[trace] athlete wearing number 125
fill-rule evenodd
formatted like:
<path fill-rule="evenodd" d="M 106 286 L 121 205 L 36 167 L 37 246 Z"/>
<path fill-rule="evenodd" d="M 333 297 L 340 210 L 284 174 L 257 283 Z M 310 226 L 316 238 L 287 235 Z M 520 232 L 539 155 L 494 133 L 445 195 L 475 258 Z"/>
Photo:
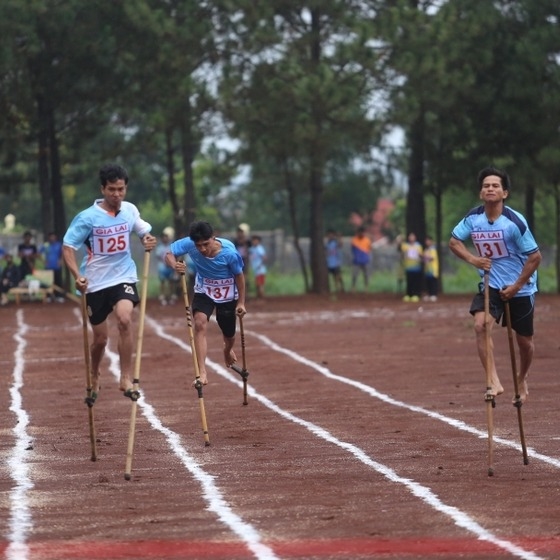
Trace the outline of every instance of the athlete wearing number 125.
<path fill-rule="evenodd" d="M 196 267 L 196 275 L 193 300 L 191 304 L 194 322 L 194 340 L 198 361 L 200 380 L 203 384 L 207 384 L 206 360 L 207 352 L 207 324 L 215 309 L 217 322 L 223 334 L 223 348 L 225 364 L 229 367 L 236 362 L 236 356 L 233 350 L 236 330 L 236 315 L 243 317 L 246 313 L 245 304 L 245 277 L 243 273 L 243 260 L 232 242 L 224 238 L 215 237 L 212 226 L 208 222 L 198 221 L 191 224 L 188 237 L 177 240 L 171 244 L 170 250 L 166 255 L 166 263 L 182 275 L 186 273 L 186 264 L 177 258 L 188 254 Z"/>
<path fill-rule="evenodd" d="M 101 168 L 99 174 L 102 198 L 95 201 L 93 205 L 78 214 L 71 223 L 63 239 L 63 257 L 74 279 L 77 290 L 86 294 L 87 310 L 93 334 L 91 349 L 92 399 L 97 399 L 100 375 L 99 368 L 108 340 L 107 316 L 114 311 L 118 324 L 118 350 L 121 370 L 119 388 L 126 397 L 136 400 L 138 396 L 134 391 L 131 379 L 133 342 L 132 331 L 132 311 L 139 301 L 136 284 L 138 280 L 136 266 L 131 254 L 131 233 L 135 232 L 140 238 L 146 251 L 155 248 L 156 240 L 150 233 L 151 225 L 142 219 L 136 206 L 124 200 L 128 184 L 128 173 L 120 165 L 110 164 Z M 76 252 L 85 247 L 85 255 L 79 268 L 77 263 Z"/>
<path fill-rule="evenodd" d="M 484 204 L 471 210 L 453 229 L 449 247 L 455 255 L 477 268 L 482 279 L 485 272 L 489 273 L 490 313 L 495 320 L 505 326 L 504 301 L 510 301 L 512 328 L 516 334 L 520 360 L 517 374 L 521 401 L 525 401 L 528 394 L 527 377 L 534 353 L 533 324 L 535 297 L 537 290 L 537 269 L 541 261 L 541 253 L 524 217 L 518 212 L 505 205 L 511 187 L 508 175 L 502 171 L 491 167 L 482 170 L 478 176 L 479 195 Z M 470 312 L 473 316 L 479 357 L 484 367 L 487 360 L 483 283 L 472 301 Z M 491 379 L 490 391 L 494 396 L 504 392 L 498 376 L 491 342 L 488 359 Z M 476 253 L 471 253 L 463 243 L 470 237 Z M 488 329 L 492 329 L 494 323 L 490 322 Z"/>

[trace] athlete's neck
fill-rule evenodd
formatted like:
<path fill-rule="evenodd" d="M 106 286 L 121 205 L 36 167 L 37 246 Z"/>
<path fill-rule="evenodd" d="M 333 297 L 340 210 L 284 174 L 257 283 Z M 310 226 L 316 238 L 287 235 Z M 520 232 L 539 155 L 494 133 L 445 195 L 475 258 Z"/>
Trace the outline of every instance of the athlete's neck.
<path fill-rule="evenodd" d="M 485 203 L 485 214 L 487 218 L 489 223 L 492 224 L 501 216 L 503 211 L 504 205 L 503 200 L 498 203 Z"/>

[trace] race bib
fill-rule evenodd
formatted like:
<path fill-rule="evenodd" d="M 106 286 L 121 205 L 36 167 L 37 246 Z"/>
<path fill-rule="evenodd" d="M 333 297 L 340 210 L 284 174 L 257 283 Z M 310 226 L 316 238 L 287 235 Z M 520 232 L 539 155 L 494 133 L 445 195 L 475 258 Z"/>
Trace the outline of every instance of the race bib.
<path fill-rule="evenodd" d="M 108 255 L 125 252 L 128 250 L 129 238 L 129 229 L 127 223 L 123 223 L 116 226 L 110 227 L 93 227 L 93 250 L 94 254 Z"/>
<path fill-rule="evenodd" d="M 470 233 L 475 248 L 479 256 L 482 257 L 494 259 L 504 258 L 510 256 L 504 239 L 503 230 L 497 231 L 478 231 Z"/>
<path fill-rule="evenodd" d="M 232 301 L 235 299 L 235 282 L 234 278 L 218 279 L 202 278 L 202 285 L 204 293 L 217 303 L 222 303 Z"/>

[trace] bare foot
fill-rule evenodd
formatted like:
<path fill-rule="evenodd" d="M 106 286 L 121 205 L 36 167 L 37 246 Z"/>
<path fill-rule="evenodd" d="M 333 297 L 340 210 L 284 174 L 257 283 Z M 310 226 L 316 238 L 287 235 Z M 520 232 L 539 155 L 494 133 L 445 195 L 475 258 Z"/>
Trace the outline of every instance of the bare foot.
<path fill-rule="evenodd" d="M 229 367 L 234 363 L 237 361 L 236 355 L 234 351 L 233 350 L 227 351 L 224 347 L 224 357 L 226 366 Z"/>
<path fill-rule="evenodd" d="M 92 391 L 96 394 L 98 394 L 100 389 L 100 372 L 97 372 L 97 374 L 92 374 L 91 381 Z"/>
<path fill-rule="evenodd" d="M 502 394 L 504 391 L 504 389 L 502 385 L 498 383 L 497 385 L 493 384 L 490 387 L 486 392 L 494 396 L 498 396 Z"/>
<path fill-rule="evenodd" d="M 119 389 L 121 392 L 125 392 L 132 389 L 133 385 L 131 381 L 126 377 L 121 377 L 119 385 Z"/>
<path fill-rule="evenodd" d="M 207 375 L 206 371 L 200 371 L 198 381 L 199 379 L 203 386 L 208 384 Z M 197 380 L 196 378 L 192 383 L 192 386 L 196 386 Z"/>
<path fill-rule="evenodd" d="M 528 397 L 529 392 L 528 389 L 528 385 L 526 379 L 522 379 L 518 376 L 517 380 L 518 386 L 519 396 L 521 403 L 525 403 Z M 516 399 L 514 395 L 514 397 L 511 401 L 515 404 Z"/>

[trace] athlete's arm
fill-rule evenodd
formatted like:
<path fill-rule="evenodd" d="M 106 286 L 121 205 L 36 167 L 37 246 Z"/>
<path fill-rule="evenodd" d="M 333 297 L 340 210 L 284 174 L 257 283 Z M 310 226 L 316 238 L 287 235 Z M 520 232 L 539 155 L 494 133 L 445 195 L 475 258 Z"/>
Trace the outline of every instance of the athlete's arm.
<path fill-rule="evenodd" d="M 501 290 L 502 297 L 505 299 L 509 299 L 515 296 L 529 280 L 540 264 L 542 256 L 539 250 L 530 254 L 527 259 L 521 272 L 517 280 L 514 284 L 507 286 Z"/>
<path fill-rule="evenodd" d="M 491 267 L 491 259 L 489 258 L 477 256 L 470 252 L 462 241 L 452 236 L 449 242 L 449 249 L 458 257 L 479 269 L 489 271 Z"/>
<path fill-rule="evenodd" d="M 75 280 L 75 286 L 79 291 L 83 293 L 87 286 L 87 278 L 80 276 L 80 273 L 76 258 L 76 253 L 75 249 L 67 245 L 63 245 L 62 249 L 62 253 L 64 261 L 70 272 Z"/>
<path fill-rule="evenodd" d="M 236 307 L 236 313 L 242 317 L 246 314 L 245 301 L 245 276 L 243 272 L 234 276 L 235 281 L 238 293 L 238 299 Z"/>

